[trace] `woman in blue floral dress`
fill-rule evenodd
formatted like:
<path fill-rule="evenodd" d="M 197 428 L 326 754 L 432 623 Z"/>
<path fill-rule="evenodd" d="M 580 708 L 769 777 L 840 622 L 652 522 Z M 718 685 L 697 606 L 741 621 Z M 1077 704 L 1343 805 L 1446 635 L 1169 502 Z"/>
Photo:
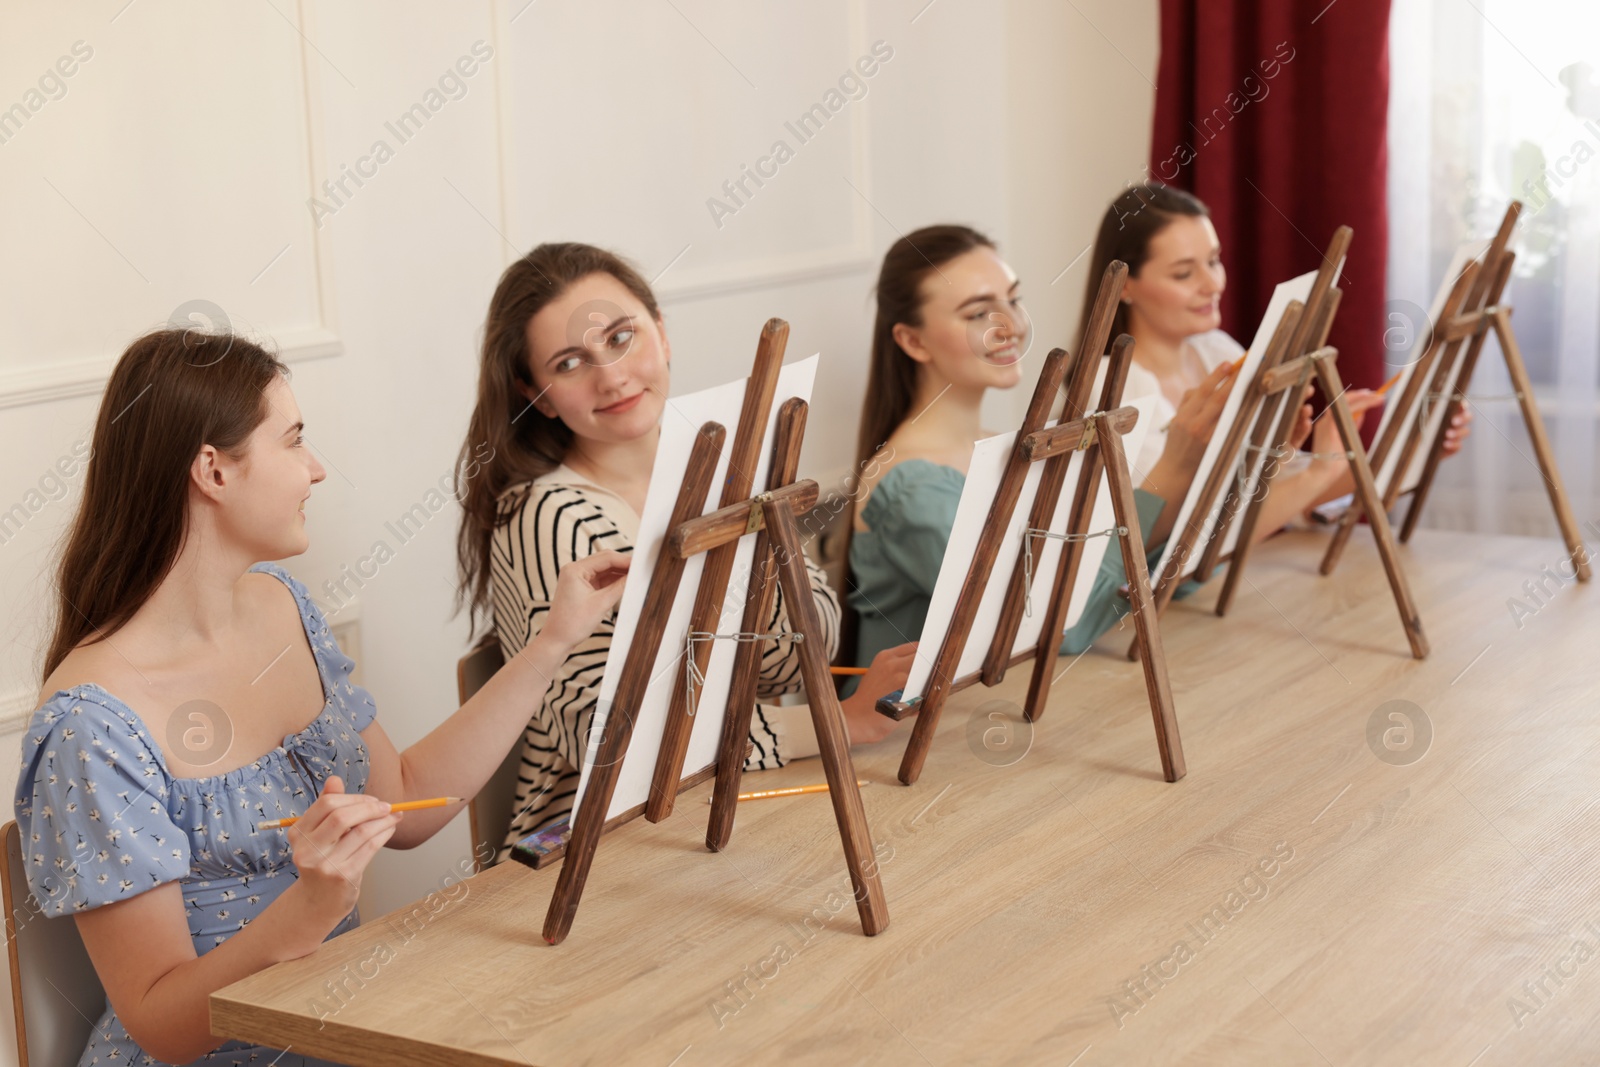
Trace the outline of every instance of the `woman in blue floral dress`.
<path fill-rule="evenodd" d="M 391 813 L 392 803 L 442 795 L 473 796 L 518 739 L 558 665 L 617 602 L 628 557 L 607 552 L 563 572 L 549 625 L 467 704 L 405 752 L 395 750 L 306 588 L 274 563 L 306 551 L 304 503 L 325 471 L 305 446 L 300 415 L 282 362 L 242 337 L 165 329 L 136 340 L 113 371 L 98 417 L 83 498 L 60 561 L 55 632 L 47 653 L 41 702 L 26 733 L 15 804 L 30 887 L 47 921 L 75 920 L 109 999 L 79 1065 L 185 1063 L 292 1067 L 321 1061 L 212 1036 L 207 1001 L 212 992 L 275 963 L 312 953 L 325 940 L 355 926 L 362 874 L 379 847 L 414 848 L 449 821 L 459 808 Z M 287 829 L 260 829 L 260 823 L 291 816 L 301 820 Z"/>

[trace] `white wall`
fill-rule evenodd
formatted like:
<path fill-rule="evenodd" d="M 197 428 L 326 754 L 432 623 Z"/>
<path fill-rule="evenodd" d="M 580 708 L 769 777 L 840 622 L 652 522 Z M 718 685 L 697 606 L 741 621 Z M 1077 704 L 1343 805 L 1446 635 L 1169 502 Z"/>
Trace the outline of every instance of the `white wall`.
<path fill-rule="evenodd" d="M 774 314 L 791 321 L 790 356 L 824 353 L 802 472 L 832 482 L 849 468 L 863 383 L 877 258 L 898 235 L 934 221 L 963 221 L 992 232 L 1019 273 L 1037 325 L 1034 356 L 1072 340 L 1087 260 L 1062 273 L 1087 245 L 1106 201 L 1138 173 L 1146 155 L 1156 53 L 1156 0 L 933 0 L 812 0 L 774 17 L 732 0 L 675 0 L 675 5 L 506 0 L 445 6 L 281 0 L 224 9 L 196 2 L 49 8 L 7 0 L 0 43 L 0 109 L 20 103 L 27 117 L 0 127 L 0 283 L 9 311 L 0 321 L 0 510 L 23 507 L 1 531 L 0 730 L 13 746 L 34 702 L 49 605 L 47 572 L 83 478 L 49 475 L 91 429 L 105 372 L 123 345 L 191 299 L 214 301 L 234 323 L 276 339 L 291 360 L 310 439 L 331 472 L 307 507 L 313 548 L 290 566 L 313 590 L 358 558 L 451 467 L 469 411 L 483 314 L 499 271 L 539 240 L 584 239 L 627 253 L 657 282 L 676 355 L 674 389 L 688 391 L 745 373 L 761 323 Z M 400 550 L 361 591 L 359 661 L 390 734 L 402 746 L 420 737 L 454 707 L 454 659 L 465 649 L 465 624 L 452 616 L 454 504 Z M 366 885 L 369 916 L 425 894 L 469 850 L 462 818 L 420 851 L 382 855 Z M 806 144 L 786 128 L 880 40 L 894 54 Z M 705 202 L 783 138 L 795 154 L 719 227 Z M 381 139 L 393 153 L 330 214 L 313 220 L 311 190 L 370 153 Z M 427 94 L 462 56 L 473 71 L 404 143 L 386 126 Z M 81 40 L 92 55 L 34 96 L 40 77 Z M 991 402 L 994 426 L 1013 417 L 1021 391 Z M 16 763 L 6 760 L 0 786 L 10 795 Z"/>

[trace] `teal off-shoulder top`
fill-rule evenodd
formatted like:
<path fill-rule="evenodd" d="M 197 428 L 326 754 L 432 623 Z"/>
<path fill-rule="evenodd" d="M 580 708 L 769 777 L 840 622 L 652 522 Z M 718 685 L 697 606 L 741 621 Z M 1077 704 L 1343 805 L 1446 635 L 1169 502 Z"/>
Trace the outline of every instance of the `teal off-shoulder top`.
<path fill-rule="evenodd" d="M 966 478 L 954 468 L 916 459 L 904 461 L 887 472 L 874 488 L 860 516 L 867 529 L 853 534 L 849 555 L 854 584 L 847 598 L 859 617 L 855 663 L 866 666 L 879 651 L 919 638 L 923 628 Z M 1082 618 L 1065 632 L 1061 654 L 1079 654 L 1114 627 L 1131 607 L 1116 591 L 1127 582 L 1119 541 L 1113 540 L 1101 561 Z M 1163 545 L 1149 546 L 1148 536 L 1164 506 L 1164 499 L 1138 488 L 1133 492 L 1141 530 L 1147 546 L 1147 568 L 1157 564 Z M 1181 587 L 1178 596 L 1191 591 Z"/>

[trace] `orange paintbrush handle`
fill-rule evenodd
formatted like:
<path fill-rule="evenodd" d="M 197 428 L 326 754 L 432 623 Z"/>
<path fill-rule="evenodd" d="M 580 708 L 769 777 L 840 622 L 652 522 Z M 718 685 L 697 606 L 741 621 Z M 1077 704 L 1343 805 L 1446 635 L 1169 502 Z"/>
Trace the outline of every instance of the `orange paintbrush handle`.
<path fill-rule="evenodd" d="M 402 812 L 447 806 L 451 804 L 464 802 L 464 797 L 443 796 L 428 799 L 404 802 L 392 805 L 390 811 Z M 299 821 L 304 816 L 294 816 L 256 824 L 258 829 L 285 828 Z"/>

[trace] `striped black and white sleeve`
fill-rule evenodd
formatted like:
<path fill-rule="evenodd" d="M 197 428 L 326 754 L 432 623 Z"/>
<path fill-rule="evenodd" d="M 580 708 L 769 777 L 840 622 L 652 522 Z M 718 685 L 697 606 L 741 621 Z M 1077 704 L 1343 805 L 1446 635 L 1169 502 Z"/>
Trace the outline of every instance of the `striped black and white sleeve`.
<path fill-rule="evenodd" d="M 503 498 L 491 551 L 495 630 L 506 658 L 516 655 L 544 627 L 561 567 L 596 552 L 607 550 L 631 551 L 631 545 L 610 516 L 578 488 L 533 486 Z M 507 845 L 571 812 L 587 737 L 615 626 L 614 614 L 569 653 L 524 732 L 514 817 L 506 838 Z"/>

